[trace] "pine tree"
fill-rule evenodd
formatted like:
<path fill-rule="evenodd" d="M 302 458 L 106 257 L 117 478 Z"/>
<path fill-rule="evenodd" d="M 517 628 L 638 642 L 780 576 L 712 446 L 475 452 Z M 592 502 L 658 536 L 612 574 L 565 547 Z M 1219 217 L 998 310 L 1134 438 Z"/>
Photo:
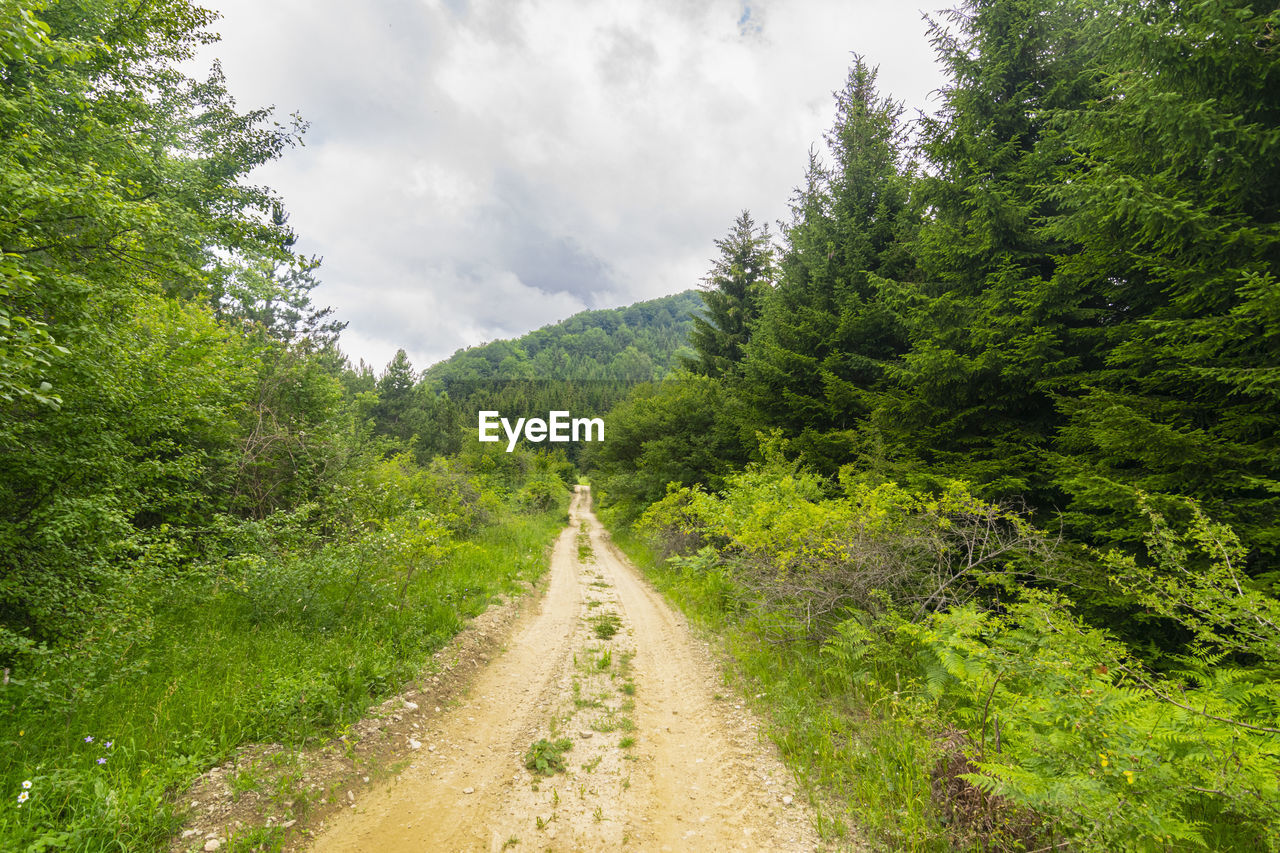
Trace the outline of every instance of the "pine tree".
<path fill-rule="evenodd" d="M 931 167 L 921 190 L 930 213 L 919 240 L 922 287 L 910 311 L 912 347 L 895 379 L 900 391 L 885 409 L 884 418 L 894 441 L 909 447 L 934 474 L 966 479 L 999 496 L 1018 495 L 1047 508 L 1057 500 L 1042 460 L 1060 419 L 1054 407 L 1053 390 L 1079 372 L 1093 349 L 1089 331 L 1098 310 L 1087 287 L 1073 289 L 1056 276 L 1058 259 L 1074 248 L 1045 229 L 1058 211 L 1045 190 L 1068 157 L 1060 136 L 1048 125 L 1047 110 L 1079 105 L 1090 93 L 1079 38 L 1082 14 L 1072 4 L 1046 4 L 1040 0 L 970 0 L 933 27 L 933 42 L 951 77 L 939 115 L 922 123 L 923 152 Z"/>
<path fill-rule="evenodd" d="M 742 389 L 765 428 L 781 427 L 789 435 L 800 437 L 797 447 L 817 467 L 828 471 L 849 460 L 858 442 L 852 431 L 865 424 L 885 376 L 885 363 L 898 357 L 906 346 L 900 319 L 883 298 L 885 288 L 912 275 L 913 264 L 908 247 L 918 218 L 911 200 L 912 168 L 902 160 L 904 143 L 900 104 L 877 94 L 875 70 L 856 57 L 843 90 L 836 93 L 837 119 L 825 139 L 832 163 L 828 166 L 811 150 L 804 187 L 794 195 L 777 287 L 768 294 L 756 338 L 748 345 Z"/>
<path fill-rule="evenodd" d="M 714 242 L 721 254 L 703 281 L 702 299 L 706 310 L 703 315 L 693 315 L 689 342 L 697 356 L 686 360 L 686 367 L 696 373 L 716 377 L 731 373 L 743 358 L 743 347 L 749 342 L 764 291 L 771 285 L 774 275 L 773 248 L 767 225 L 757 227 L 749 212 L 744 210 L 735 221 L 727 236 Z"/>
<path fill-rule="evenodd" d="M 425 419 L 425 408 L 422 403 L 425 390 L 419 388 L 417 378 L 407 354 L 403 349 L 399 349 L 377 381 L 378 402 L 372 411 L 376 433 L 397 438 L 406 442 L 419 432 Z"/>
<path fill-rule="evenodd" d="M 1131 489 L 1196 496 L 1211 516 L 1232 523 L 1261 559 L 1274 567 L 1280 547 L 1280 375 L 1280 123 L 1280 13 L 1274 3 L 1217 0 L 1198 4 L 1111 2 L 1091 33 L 1102 96 L 1076 110 L 1062 111 L 1055 118 L 1071 145 L 1070 181 L 1059 181 L 1052 195 L 1063 211 L 1054 232 L 1082 249 L 1064 263 L 1064 273 L 1097 289 L 1105 309 L 1098 326 L 1105 332 L 1104 363 L 1087 377 L 1081 396 L 1064 396 L 1058 404 L 1068 419 L 1056 448 L 1056 473 L 1072 500 L 1070 522 L 1098 539 L 1134 540 L 1141 534 L 1133 519 Z"/>

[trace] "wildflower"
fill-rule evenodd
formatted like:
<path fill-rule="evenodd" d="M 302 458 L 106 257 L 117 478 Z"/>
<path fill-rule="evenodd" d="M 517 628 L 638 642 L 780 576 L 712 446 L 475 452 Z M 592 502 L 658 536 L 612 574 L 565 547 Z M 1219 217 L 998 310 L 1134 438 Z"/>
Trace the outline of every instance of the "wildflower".
<path fill-rule="evenodd" d="M 29 797 L 29 793 L 24 790 L 18 794 L 17 800 L 19 804 L 24 803 Z"/>
<path fill-rule="evenodd" d="M 1133 784 L 1134 780 L 1134 774 L 1132 770 L 1123 771 L 1123 775 L 1124 775 L 1128 784 Z"/>
<path fill-rule="evenodd" d="M 32 786 L 32 782 L 29 780 L 24 780 L 22 783 L 22 788 L 25 790 L 29 790 Z"/>
<path fill-rule="evenodd" d="M 108 741 L 104 743 L 105 748 L 109 749 L 113 747 L 113 741 Z"/>
<path fill-rule="evenodd" d="M 1101 766 L 1105 768 L 1105 767 L 1109 766 L 1109 760 L 1106 753 L 1099 753 Z"/>
<path fill-rule="evenodd" d="M 94 739 L 92 735 L 89 735 L 84 738 L 84 742 L 87 743 L 92 743 Z"/>
<path fill-rule="evenodd" d="M 99 757 L 97 760 L 97 764 L 102 765 L 106 763 L 107 761 L 108 760 L 104 757 Z"/>

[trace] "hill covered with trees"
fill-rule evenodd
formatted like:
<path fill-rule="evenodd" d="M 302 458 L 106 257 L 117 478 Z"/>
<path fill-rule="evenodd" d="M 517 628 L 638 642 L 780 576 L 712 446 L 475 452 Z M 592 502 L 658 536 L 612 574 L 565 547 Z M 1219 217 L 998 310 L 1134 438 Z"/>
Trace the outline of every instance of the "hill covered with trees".
<path fill-rule="evenodd" d="M 491 342 L 461 350 L 418 374 L 402 349 L 380 376 L 367 367 L 349 379 L 354 390 L 376 395 L 379 402 L 370 410 L 376 432 L 412 447 L 419 460 L 426 461 L 436 454 L 457 452 L 477 427 L 477 411 L 496 410 L 509 417 L 546 417 L 550 410 L 567 410 L 580 417 L 602 416 L 637 385 L 664 378 L 690 351 L 687 346 L 695 312 L 702 304 L 695 291 L 689 291 L 616 309 L 585 311 L 514 339 Z M 563 448 L 575 459 L 581 447 L 572 445 Z"/>
<path fill-rule="evenodd" d="M 691 313 L 703 307 L 695 291 L 684 292 L 615 309 L 585 311 L 514 339 L 496 341 L 460 350 L 448 359 L 424 370 L 423 378 L 430 387 L 451 392 L 458 384 L 500 380 L 529 380 L 643 382 L 659 379 L 677 365 L 680 352 L 687 347 L 692 324 Z"/>

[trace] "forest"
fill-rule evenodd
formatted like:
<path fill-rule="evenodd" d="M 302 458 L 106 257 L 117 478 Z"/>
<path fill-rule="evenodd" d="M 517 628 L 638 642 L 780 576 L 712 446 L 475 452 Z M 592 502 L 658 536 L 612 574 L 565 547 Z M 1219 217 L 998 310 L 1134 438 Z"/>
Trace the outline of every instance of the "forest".
<path fill-rule="evenodd" d="M 404 682 L 476 612 L 537 580 L 577 478 L 585 475 L 616 542 L 648 570 L 652 582 L 725 645 L 737 686 L 757 704 L 830 843 L 916 851 L 1280 850 L 1280 76 L 1280 9 L 1248 0 L 968 0 L 931 18 L 931 42 L 948 78 L 935 113 L 915 117 L 879 87 L 871 55 L 854 57 L 828 132 L 802 160 L 789 220 L 772 229 L 744 210 L 718 242 L 701 290 L 576 318 L 416 370 L 403 350 L 381 371 L 347 360 L 332 313 L 316 304 L 320 260 L 300 254 L 283 200 L 249 173 L 302 143 L 306 121 L 238 107 L 219 68 L 200 80 L 181 69 L 211 36 L 212 13 L 184 0 L 0 0 L 0 798 L 0 850 L 160 850 L 182 821 L 184 787 L 243 744 L 329 740 Z M 561 408 L 607 419 L 606 442 L 559 452 L 508 452 L 472 441 L 480 406 L 518 414 Z M 282 835 L 266 830 L 243 849 L 276 849 Z"/>
<path fill-rule="evenodd" d="M 874 66 L 856 56 L 822 144 L 814 147 L 777 237 L 745 211 L 718 243 L 684 371 L 631 397 L 611 413 L 609 441 L 585 456 L 596 492 L 621 542 L 652 566 L 657 583 L 729 641 L 748 691 L 767 696 L 775 737 L 799 774 L 823 792 L 825 832 L 861 834 L 892 850 L 1280 850 L 1280 396 L 1280 122 L 1280 14 L 1271 3 L 973 1 L 931 19 L 932 44 L 949 77 L 935 114 L 908 119 L 903 106 L 878 90 Z"/>

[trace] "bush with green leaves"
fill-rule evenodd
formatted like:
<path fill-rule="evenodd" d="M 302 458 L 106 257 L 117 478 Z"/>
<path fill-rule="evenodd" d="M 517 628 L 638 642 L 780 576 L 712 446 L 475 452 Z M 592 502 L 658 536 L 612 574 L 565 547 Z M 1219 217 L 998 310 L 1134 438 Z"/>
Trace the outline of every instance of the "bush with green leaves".
<path fill-rule="evenodd" d="M 1195 849 L 1280 849 L 1280 775 L 1275 764 L 1280 744 L 1280 603 L 1254 587 L 1237 569 L 1242 552 L 1230 529 L 1207 520 L 1194 504 L 1189 504 L 1189 527 L 1175 532 L 1159 514 L 1149 510 L 1149 563 L 1115 551 L 1097 557 L 1112 569 L 1114 584 L 1157 613 L 1176 622 L 1197 638 L 1169 671 L 1157 672 L 1107 631 L 1084 623 L 1064 594 L 1022 587 L 995 609 L 967 603 L 913 622 L 890 610 L 877 617 L 851 617 L 837 627 L 823 651 L 853 687 L 876 679 L 889 659 L 914 671 L 907 684 L 929 701 L 932 715 L 967 732 L 967 781 L 990 798 L 989 808 L 1007 802 L 1045 817 L 1041 841 L 1089 851 Z"/>
<path fill-rule="evenodd" d="M 540 739 L 532 745 L 525 755 L 525 767 L 539 775 L 550 776 L 566 770 L 563 754 L 573 748 L 573 742 L 567 738 L 561 738 L 554 741 Z"/>
<path fill-rule="evenodd" d="M 963 483 L 950 482 L 936 494 L 916 493 L 889 482 L 872 487 L 850 478 L 842 495 L 826 497 L 829 487 L 820 478 L 777 457 L 729 478 L 724 492 L 715 496 L 698 487 L 675 489 L 643 514 L 639 526 L 664 538 L 681 538 L 688 548 L 704 541 L 712 544 L 735 582 L 752 591 L 769 610 L 787 614 L 808 633 L 820 637 L 850 608 L 878 612 L 885 593 L 916 618 L 1012 586 L 1016 580 L 1050 571 L 1054 557 L 1049 539 L 1011 510 L 976 498 Z"/>

